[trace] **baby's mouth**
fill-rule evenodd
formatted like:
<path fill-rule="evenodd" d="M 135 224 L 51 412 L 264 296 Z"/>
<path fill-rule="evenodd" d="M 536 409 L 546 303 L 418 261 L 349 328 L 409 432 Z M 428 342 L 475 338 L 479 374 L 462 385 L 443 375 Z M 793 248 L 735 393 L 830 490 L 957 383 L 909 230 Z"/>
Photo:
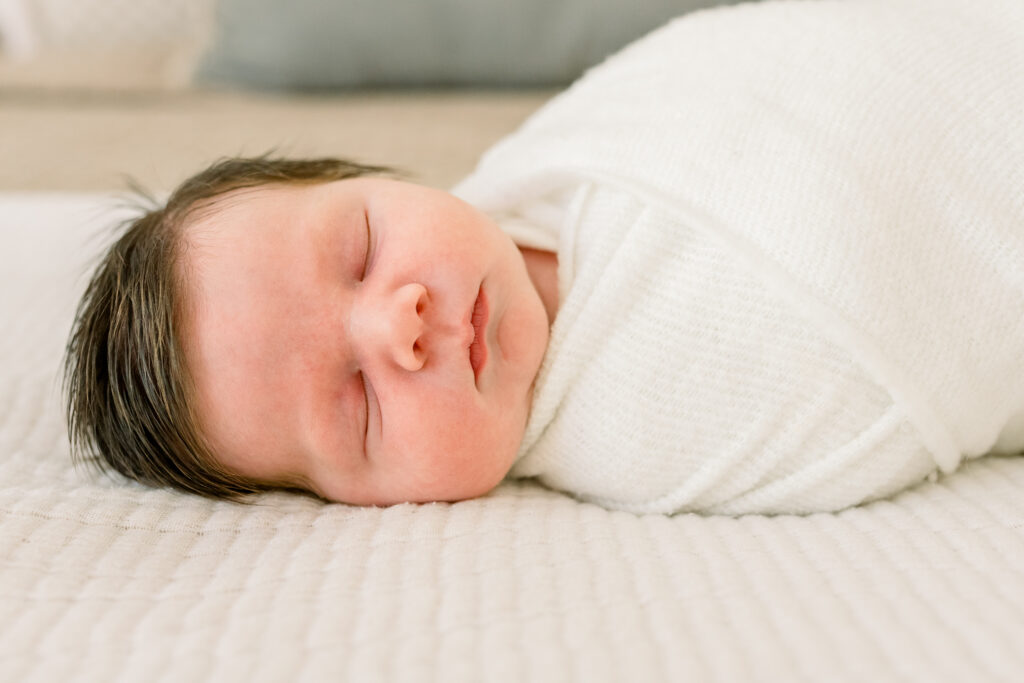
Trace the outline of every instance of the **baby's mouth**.
<path fill-rule="evenodd" d="M 489 316 L 488 303 L 481 284 L 471 315 L 471 322 L 474 332 L 474 337 L 469 348 L 469 359 L 476 380 L 478 381 L 482 370 L 486 364 L 488 356 L 488 351 L 486 341 L 486 328 Z"/>

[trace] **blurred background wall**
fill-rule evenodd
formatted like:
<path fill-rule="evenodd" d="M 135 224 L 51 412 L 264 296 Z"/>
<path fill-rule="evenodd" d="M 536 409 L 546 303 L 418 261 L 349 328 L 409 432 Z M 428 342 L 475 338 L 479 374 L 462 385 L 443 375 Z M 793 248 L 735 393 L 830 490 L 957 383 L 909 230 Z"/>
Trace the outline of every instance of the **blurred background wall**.
<path fill-rule="evenodd" d="M 103 190 L 123 187 L 126 174 L 155 189 L 168 188 L 202 165 L 224 155 L 257 154 L 272 149 L 291 155 L 331 154 L 407 168 L 419 181 L 446 188 L 470 170 L 482 151 L 585 70 L 635 38 L 683 13 L 724 3 L 720 0 L 369 0 L 0 0 L 0 190 Z"/>

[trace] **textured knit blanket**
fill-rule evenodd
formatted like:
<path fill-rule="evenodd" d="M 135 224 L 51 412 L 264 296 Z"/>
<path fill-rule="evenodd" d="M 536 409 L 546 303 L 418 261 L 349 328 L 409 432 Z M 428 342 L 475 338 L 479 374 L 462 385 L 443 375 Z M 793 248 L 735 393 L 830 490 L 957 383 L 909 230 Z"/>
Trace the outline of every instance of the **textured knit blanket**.
<path fill-rule="evenodd" d="M 639 512 L 799 513 L 834 510 L 889 495 L 938 471 L 954 471 L 965 457 L 1024 450 L 1024 4 L 1017 0 L 881 0 L 860 2 L 770 2 L 696 13 L 669 24 L 596 67 L 487 154 L 455 192 L 497 217 L 511 217 L 544 203 L 561 207 L 547 234 L 560 255 L 560 306 L 514 476 L 530 477 L 603 505 Z"/>

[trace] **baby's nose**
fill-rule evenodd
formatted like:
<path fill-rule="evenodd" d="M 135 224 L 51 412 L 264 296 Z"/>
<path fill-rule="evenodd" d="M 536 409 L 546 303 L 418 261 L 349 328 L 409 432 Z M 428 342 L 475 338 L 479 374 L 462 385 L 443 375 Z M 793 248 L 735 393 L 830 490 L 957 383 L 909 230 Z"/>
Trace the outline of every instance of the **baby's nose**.
<path fill-rule="evenodd" d="M 422 345 L 424 330 L 423 312 L 428 302 L 428 294 L 425 287 L 418 283 L 410 283 L 401 286 L 389 295 L 379 300 L 380 310 L 367 310 L 364 316 L 370 324 L 363 326 L 362 333 L 367 335 L 372 346 L 386 357 L 407 371 L 417 371 L 423 367 L 425 360 L 425 350 Z"/>

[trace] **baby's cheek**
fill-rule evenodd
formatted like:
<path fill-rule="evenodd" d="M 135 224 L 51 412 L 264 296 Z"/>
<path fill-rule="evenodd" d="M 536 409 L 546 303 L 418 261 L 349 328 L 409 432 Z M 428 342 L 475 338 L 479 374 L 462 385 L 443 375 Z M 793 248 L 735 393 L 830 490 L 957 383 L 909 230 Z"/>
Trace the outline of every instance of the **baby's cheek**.
<path fill-rule="evenodd" d="M 510 452 L 508 440 L 500 437 L 498 426 L 479 415 L 463 415 L 463 419 L 453 420 L 442 430 L 435 431 L 433 440 L 419 451 L 419 461 L 416 467 L 418 474 L 418 485 L 422 491 L 429 491 L 435 500 L 460 500 L 481 495 L 495 487 L 507 473 L 514 455 L 514 449 Z"/>

